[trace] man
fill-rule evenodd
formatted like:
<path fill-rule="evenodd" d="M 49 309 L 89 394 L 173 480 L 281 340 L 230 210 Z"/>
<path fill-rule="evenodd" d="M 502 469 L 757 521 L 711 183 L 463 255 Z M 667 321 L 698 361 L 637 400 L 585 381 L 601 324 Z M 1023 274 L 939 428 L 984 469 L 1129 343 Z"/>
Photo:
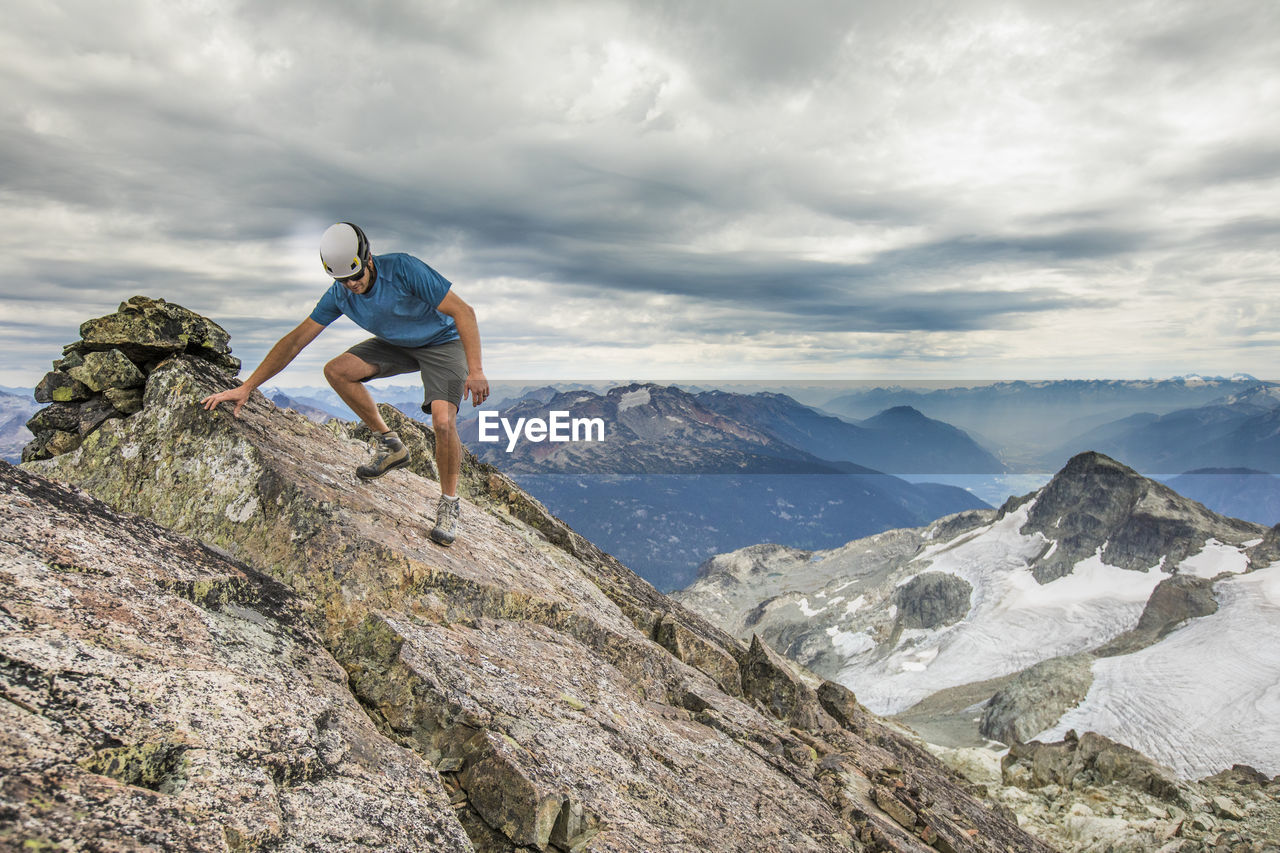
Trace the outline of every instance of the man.
<path fill-rule="evenodd" d="M 460 510 L 457 494 L 463 449 L 456 429 L 456 415 L 462 399 L 469 395 L 477 407 L 489 396 L 489 387 L 481 366 L 481 344 L 474 310 L 451 290 L 451 283 L 424 262 L 408 254 L 396 253 L 373 256 L 363 230 L 345 221 L 332 226 L 322 235 L 320 253 L 326 272 L 335 280 L 307 319 L 277 342 L 256 370 L 239 387 L 208 396 L 201 402 L 208 411 L 223 402 L 234 402 L 233 416 L 238 417 L 253 390 L 285 368 L 330 323 L 343 313 L 375 337 L 359 343 L 326 364 L 324 374 L 338 395 L 380 438 L 373 462 L 357 467 L 357 476 L 368 481 L 409 463 L 409 454 L 398 435 L 387 426 L 363 383 L 373 379 L 420 371 L 424 388 L 423 411 L 431 413 L 442 492 L 431 539 L 446 547 L 456 540 Z"/>

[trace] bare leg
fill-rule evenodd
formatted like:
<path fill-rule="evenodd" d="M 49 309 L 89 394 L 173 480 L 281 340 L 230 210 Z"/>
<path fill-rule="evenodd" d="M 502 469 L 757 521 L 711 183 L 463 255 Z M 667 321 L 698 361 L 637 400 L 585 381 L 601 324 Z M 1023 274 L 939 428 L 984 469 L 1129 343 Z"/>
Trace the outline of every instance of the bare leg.
<path fill-rule="evenodd" d="M 339 396 L 361 419 L 369 428 L 379 433 L 387 432 L 389 428 L 381 416 L 368 390 L 361 381 L 377 373 L 378 368 L 349 353 L 344 353 L 324 365 L 324 374 L 330 385 Z"/>
<path fill-rule="evenodd" d="M 450 495 L 457 495 L 462 455 L 462 447 L 456 427 L 456 419 L 457 409 L 453 404 L 443 400 L 436 400 L 431 403 L 432 423 L 436 441 L 436 460 L 440 478 L 442 493 Z"/>

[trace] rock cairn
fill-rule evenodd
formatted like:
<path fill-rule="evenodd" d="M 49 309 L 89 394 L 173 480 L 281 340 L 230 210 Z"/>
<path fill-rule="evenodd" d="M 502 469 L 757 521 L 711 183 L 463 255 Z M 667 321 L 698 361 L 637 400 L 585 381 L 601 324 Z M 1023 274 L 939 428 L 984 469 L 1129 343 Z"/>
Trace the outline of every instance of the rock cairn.
<path fill-rule="evenodd" d="M 23 462 L 50 458 L 76 449 L 86 437 L 108 419 L 125 417 L 141 410 L 147 376 L 165 359 L 180 353 L 197 356 L 234 374 L 240 370 L 240 360 L 230 355 L 229 334 L 218 324 L 181 306 L 158 299 L 135 296 L 121 303 L 116 313 L 86 321 L 80 328 L 81 339 L 63 347 L 63 357 L 53 362 L 53 369 L 37 385 L 34 395 L 37 402 L 50 404 L 36 413 L 26 424 L 35 437 L 22 452 Z"/>

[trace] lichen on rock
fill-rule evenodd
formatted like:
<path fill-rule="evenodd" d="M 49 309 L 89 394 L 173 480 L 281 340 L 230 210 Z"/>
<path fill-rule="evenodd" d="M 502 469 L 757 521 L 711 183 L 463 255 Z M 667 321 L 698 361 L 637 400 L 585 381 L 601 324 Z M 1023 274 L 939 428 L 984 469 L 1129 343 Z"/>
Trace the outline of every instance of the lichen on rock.
<path fill-rule="evenodd" d="M 145 383 L 145 377 L 141 370 L 116 347 L 109 350 L 88 352 L 84 355 L 80 364 L 65 371 L 73 378 L 81 382 L 92 391 L 98 392 L 110 389 L 127 389 L 139 387 Z"/>

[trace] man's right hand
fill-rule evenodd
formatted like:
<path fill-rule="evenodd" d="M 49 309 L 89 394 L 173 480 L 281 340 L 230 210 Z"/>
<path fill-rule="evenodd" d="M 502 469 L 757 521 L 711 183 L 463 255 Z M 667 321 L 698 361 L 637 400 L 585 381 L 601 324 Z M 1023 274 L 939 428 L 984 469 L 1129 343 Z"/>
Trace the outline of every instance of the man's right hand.
<path fill-rule="evenodd" d="M 255 389 L 285 368 L 325 327 L 308 317 L 301 324 L 278 341 L 255 371 L 238 387 L 211 395 L 201 400 L 204 408 L 211 411 L 222 402 L 234 402 L 233 415 L 238 419 L 242 409 Z"/>
<path fill-rule="evenodd" d="M 233 410 L 233 416 L 239 419 L 241 410 L 249 398 L 253 390 L 251 386 L 243 384 L 236 388 L 230 389 L 208 396 L 201 401 L 205 409 L 211 411 L 220 403 L 230 401 L 235 403 Z"/>

